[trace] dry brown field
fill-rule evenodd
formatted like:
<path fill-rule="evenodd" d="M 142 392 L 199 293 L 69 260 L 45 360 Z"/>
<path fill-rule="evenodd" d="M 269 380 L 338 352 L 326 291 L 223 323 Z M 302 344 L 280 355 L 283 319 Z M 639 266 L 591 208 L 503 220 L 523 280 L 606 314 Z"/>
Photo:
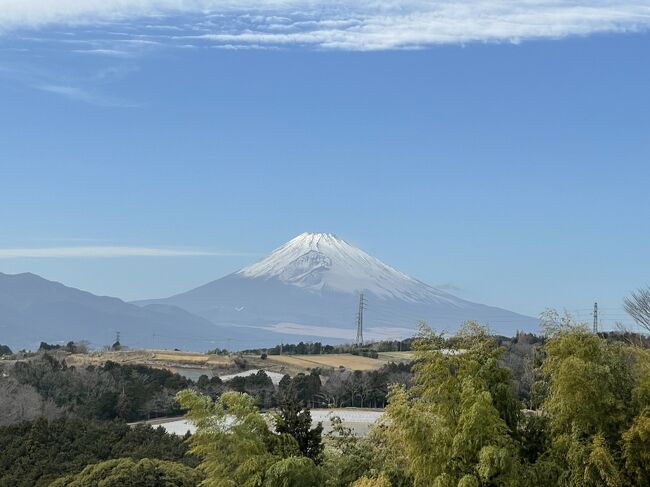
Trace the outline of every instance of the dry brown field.
<path fill-rule="evenodd" d="M 229 356 L 211 355 L 199 353 L 181 351 L 159 350 L 128 350 L 115 352 L 111 351 L 94 352 L 86 354 L 67 355 L 66 360 L 70 365 L 100 364 L 110 361 L 122 364 L 130 363 L 152 365 L 172 365 L 193 367 L 227 365 L 232 364 L 232 360 Z"/>
<path fill-rule="evenodd" d="M 71 355 L 65 357 L 69 365 L 83 366 L 92 364 L 99 365 L 109 361 L 125 364 L 141 364 L 157 367 L 167 368 L 176 372 L 192 369 L 200 373 L 201 369 L 205 369 L 207 375 L 219 375 L 239 370 L 234 362 L 236 355 L 225 356 L 181 351 L 159 350 L 129 350 L 116 352 L 95 352 L 87 354 Z M 267 359 L 263 360 L 257 355 L 244 355 L 243 357 L 248 363 L 248 368 L 256 368 L 293 375 L 316 368 L 342 368 L 365 371 L 378 369 L 389 362 L 403 362 L 412 360 L 412 352 L 381 352 L 377 359 L 349 354 L 295 355 L 269 355 Z"/>
<path fill-rule="evenodd" d="M 409 361 L 413 358 L 410 352 L 388 352 L 384 353 L 380 353 L 377 359 L 349 354 L 296 355 L 268 356 L 267 361 L 285 364 L 306 369 L 317 367 L 334 368 L 338 368 L 342 367 L 353 370 L 361 370 L 365 371 L 378 369 L 389 362 L 402 362 Z"/>

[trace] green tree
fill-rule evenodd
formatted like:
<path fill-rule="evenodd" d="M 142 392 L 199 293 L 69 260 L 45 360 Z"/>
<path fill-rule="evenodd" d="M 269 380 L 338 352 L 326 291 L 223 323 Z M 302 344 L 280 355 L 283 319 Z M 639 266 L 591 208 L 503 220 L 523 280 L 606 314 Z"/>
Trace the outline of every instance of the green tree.
<path fill-rule="evenodd" d="M 631 426 L 623 435 L 623 455 L 625 462 L 625 469 L 629 479 L 638 487 L 650 487 L 650 410 L 646 410 L 645 412 L 637 417 Z"/>
<path fill-rule="evenodd" d="M 271 465 L 266 473 L 264 483 L 264 487 L 295 487 L 316 486 L 321 485 L 322 473 L 320 469 L 314 467 L 313 461 L 308 458 L 291 456 L 280 460 Z"/>
<path fill-rule="evenodd" d="M 131 415 L 131 403 L 126 393 L 123 389 L 118 398 L 115 407 L 115 411 L 118 418 L 125 419 L 129 418 Z"/>
<path fill-rule="evenodd" d="M 30 423 L 26 422 L 0 429 L 0 487 L 43 487 L 49 485 L 53 480 L 66 475 L 73 475 L 81 471 L 85 466 L 111 459 L 128 457 L 137 460 L 145 458 L 165 460 L 182 463 L 192 467 L 199 464 L 196 457 L 186 455 L 188 447 L 181 437 L 166 433 L 163 428 L 153 428 L 148 425 L 130 426 L 122 422 L 104 421 L 91 421 L 68 416 L 48 422 L 42 418 Z"/>
<path fill-rule="evenodd" d="M 87 466 L 79 474 L 60 478 L 52 483 L 49 487 L 164 487 L 194 487 L 199 484 L 201 478 L 199 473 L 193 469 L 178 463 L 146 458 L 138 461 L 128 458 L 121 458 Z"/>
<path fill-rule="evenodd" d="M 356 436 L 350 428 L 345 426 L 339 417 L 333 416 L 331 420 L 332 429 L 327 438 L 328 447 L 325 449 L 324 470 L 328 474 L 327 487 L 347 487 L 353 482 L 363 476 L 370 473 L 377 460 L 377 456 L 374 450 L 374 445 Z"/>
<path fill-rule="evenodd" d="M 320 469 L 311 459 L 301 456 L 298 442 L 288 433 L 273 433 L 256 405 L 255 399 L 243 393 L 233 392 L 225 392 L 215 403 L 211 398 L 200 395 L 189 389 L 178 393 L 177 398 L 181 405 L 188 410 L 186 417 L 195 424 L 197 429 L 190 439 L 191 451 L 203 459 L 198 468 L 206 475 L 202 485 L 213 487 L 260 487 L 274 485 L 268 483 L 283 476 L 289 480 L 287 486 L 315 487 L 320 485 Z"/>
<path fill-rule="evenodd" d="M 554 331 L 545 346 L 546 357 L 542 367 L 548 378 L 549 390 L 541 408 L 549 419 L 551 446 L 548 456 L 559 466 L 558 485 L 576 487 L 601 486 L 622 486 L 620 458 L 620 447 L 621 433 L 626 429 L 634 415 L 632 398 L 635 383 L 629 347 L 619 343 L 610 343 L 580 326 L 569 325 Z"/>
<path fill-rule="evenodd" d="M 351 487 L 393 487 L 388 477 L 383 473 L 377 477 L 371 478 L 364 476 L 360 478 L 351 485 Z"/>
<path fill-rule="evenodd" d="M 427 326 L 422 326 L 419 339 L 415 345 L 416 361 L 413 387 L 409 393 L 402 387 L 393 387 L 387 411 L 394 447 L 404 450 L 408 467 L 416 486 L 471 486 L 486 485 L 497 486 L 524 485 L 526 481 L 514 436 L 516 430 L 520 407 L 514 395 L 508 371 L 499 364 L 500 350 L 484 329 L 471 322 L 463 327 L 453 342 L 453 348 L 449 350 L 441 335 L 436 335 Z"/>
<path fill-rule="evenodd" d="M 323 449 L 322 438 L 323 425 L 319 423 L 312 429 L 312 421 L 310 412 L 308 408 L 301 408 L 299 404 L 295 401 L 287 400 L 281 406 L 279 413 L 275 415 L 275 429 L 278 434 L 290 434 L 297 442 L 300 454 L 313 460 L 316 464 L 320 463 Z"/>

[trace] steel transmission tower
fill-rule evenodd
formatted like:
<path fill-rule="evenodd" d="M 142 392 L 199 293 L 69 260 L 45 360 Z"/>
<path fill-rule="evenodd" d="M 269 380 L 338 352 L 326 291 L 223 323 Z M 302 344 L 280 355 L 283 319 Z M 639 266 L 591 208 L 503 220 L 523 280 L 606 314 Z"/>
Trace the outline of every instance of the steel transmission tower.
<path fill-rule="evenodd" d="M 594 333 L 598 333 L 598 303 L 596 302 L 594 303 L 593 318 L 593 331 Z"/>
<path fill-rule="evenodd" d="M 356 344 L 358 347 L 363 345 L 363 313 L 366 307 L 366 303 L 365 298 L 362 292 L 359 297 L 359 307 L 357 317 L 357 329 Z"/>

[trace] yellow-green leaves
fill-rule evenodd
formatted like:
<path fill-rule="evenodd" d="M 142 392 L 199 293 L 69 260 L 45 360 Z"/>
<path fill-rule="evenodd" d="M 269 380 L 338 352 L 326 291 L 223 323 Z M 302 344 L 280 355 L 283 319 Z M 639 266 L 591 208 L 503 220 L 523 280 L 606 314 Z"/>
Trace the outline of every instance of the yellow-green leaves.
<path fill-rule="evenodd" d="M 436 487 L 479 486 L 479 479 L 486 485 L 507 485 L 515 470 L 513 466 L 518 461 L 510 428 L 505 418 L 516 422 L 519 406 L 512 393 L 509 372 L 499 365 L 498 359 L 500 352 L 486 330 L 471 322 L 452 341 L 452 348 L 443 348 L 441 337 L 424 328 L 417 346 L 414 386 L 411 391 L 396 387 L 391 392 L 387 414 L 395 441 L 405 452 L 406 461 L 416 487 Z M 499 396 L 501 410 L 494 405 L 494 394 Z"/>
<path fill-rule="evenodd" d="M 650 408 L 638 416 L 630 427 L 623 435 L 623 454 L 625 461 L 625 469 L 638 487 L 646 487 L 650 486 Z"/>
<path fill-rule="evenodd" d="M 271 431 L 264 416 L 260 413 L 253 398 L 245 394 L 236 392 L 226 392 L 215 402 L 190 390 L 180 392 L 177 396 L 179 403 L 188 410 L 186 417 L 196 425 L 197 430 L 190 440 L 193 452 L 203 459 L 198 468 L 206 475 L 202 485 L 209 487 L 316 487 L 320 485 L 321 471 L 311 459 L 301 456 L 298 444 L 292 436 L 287 434 L 277 434 Z"/>

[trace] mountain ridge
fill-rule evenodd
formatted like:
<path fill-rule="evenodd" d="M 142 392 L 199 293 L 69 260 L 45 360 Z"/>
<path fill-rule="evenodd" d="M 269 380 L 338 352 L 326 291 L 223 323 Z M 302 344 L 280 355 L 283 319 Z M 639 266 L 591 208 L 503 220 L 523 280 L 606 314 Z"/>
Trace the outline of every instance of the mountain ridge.
<path fill-rule="evenodd" d="M 387 338 L 411 335 L 416 331 L 418 320 L 426 321 L 436 327 L 452 331 L 465 321 L 472 319 L 492 325 L 496 332 L 513 333 L 518 329 L 532 330 L 537 326 L 537 319 L 499 308 L 466 301 L 409 276 L 330 233 L 303 233 L 277 248 L 264 258 L 235 272 L 183 293 L 162 299 L 141 301 L 136 304 L 165 303 L 180 307 L 220 325 L 247 325 L 263 330 L 294 333 L 297 339 L 319 339 L 337 334 L 332 330 L 341 330 L 340 338 L 349 337 L 354 328 L 359 293 L 364 293 L 370 302 L 367 314 L 369 332 L 383 330 Z"/>
<path fill-rule="evenodd" d="M 0 272 L 0 343 L 7 344 L 13 349 L 37 349 L 40 342 L 63 343 L 70 341 L 88 340 L 95 349 L 112 344 L 118 330 L 121 334 L 123 344 L 132 347 L 150 348 L 156 346 L 205 350 L 219 346 L 224 347 L 234 334 L 241 338 L 242 330 L 224 329 L 205 319 L 180 308 L 167 304 L 157 304 L 138 306 L 110 296 L 98 296 L 31 273 L 7 274 Z"/>

